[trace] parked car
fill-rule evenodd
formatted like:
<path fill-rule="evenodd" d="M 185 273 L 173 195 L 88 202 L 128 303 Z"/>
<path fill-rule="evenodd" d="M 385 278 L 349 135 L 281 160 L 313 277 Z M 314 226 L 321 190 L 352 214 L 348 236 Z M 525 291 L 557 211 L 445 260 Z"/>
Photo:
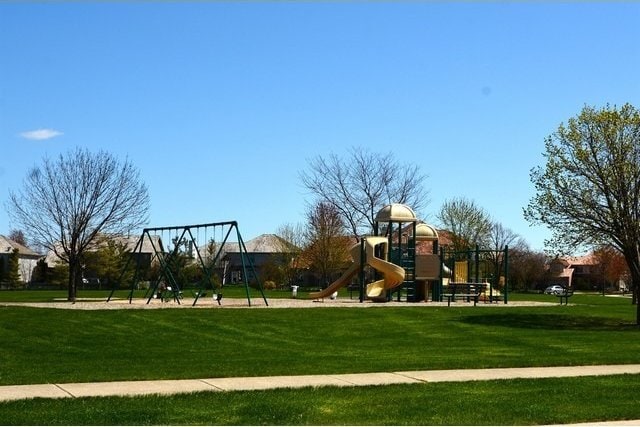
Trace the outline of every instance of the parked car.
<path fill-rule="evenodd" d="M 547 294 L 558 295 L 562 294 L 566 292 L 566 290 L 563 286 L 556 284 L 552 285 L 551 285 L 544 290 L 544 293 Z"/>

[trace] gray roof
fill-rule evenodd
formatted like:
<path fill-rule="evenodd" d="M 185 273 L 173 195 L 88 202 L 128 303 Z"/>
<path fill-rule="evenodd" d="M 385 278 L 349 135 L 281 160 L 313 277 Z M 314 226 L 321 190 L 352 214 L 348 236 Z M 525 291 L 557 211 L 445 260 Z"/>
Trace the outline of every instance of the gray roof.
<path fill-rule="evenodd" d="M 274 234 L 263 234 L 255 238 L 245 242 L 245 246 L 248 253 L 283 253 L 287 247 L 291 246 L 287 241 Z M 238 242 L 227 242 L 224 247 L 224 252 L 229 253 L 239 253 L 239 246 Z"/>
<path fill-rule="evenodd" d="M 0 254 L 8 254 L 12 253 L 14 249 L 17 249 L 19 254 L 23 256 L 37 257 L 42 256 L 29 248 L 14 241 L 0 234 Z"/>
<path fill-rule="evenodd" d="M 154 254 L 154 245 L 157 252 L 162 252 L 164 249 L 163 243 L 159 235 L 151 235 L 149 236 L 145 235 L 142 244 L 142 248 L 138 248 L 135 252 L 148 253 Z M 133 252 L 141 236 L 113 236 L 112 239 L 120 244 L 124 244 L 127 249 Z"/>
<path fill-rule="evenodd" d="M 106 240 L 110 239 L 120 244 L 125 245 L 126 249 L 133 252 L 141 236 L 129 236 L 111 235 L 113 236 L 99 235 L 86 250 L 90 252 L 96 250 L 105 244 Z M 143 238 L 142 249 L 138 248 L 135 253 L 145 253 L 154 254 L 155 252 L 151 243 L 152 240 L 157 251 L 161 252 L 165 249 L 159 235 L 158 236 L 151 235 L 151 240 L 146 236 Z M 44 260 L 50 265 L 60 262 L 60 259 L 53 250 L 49 250 Z M 58 242 L 55 247 L 61 251 L 61 246 Z"/>

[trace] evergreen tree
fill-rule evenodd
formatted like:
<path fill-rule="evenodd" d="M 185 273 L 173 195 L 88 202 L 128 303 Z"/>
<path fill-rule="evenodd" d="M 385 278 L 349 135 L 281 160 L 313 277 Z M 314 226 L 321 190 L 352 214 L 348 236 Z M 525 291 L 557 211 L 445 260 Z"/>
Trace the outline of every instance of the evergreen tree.
<path fill-rule="evenodd" d="M 8 266 L 6 274 L 6 280 L 9 286 L 16 287 L 20 285 L 21 281 L 19 270 L 19 264 L 18 249 L 13 249 L 12 253 L 9 255 L 8 262 Z"/>

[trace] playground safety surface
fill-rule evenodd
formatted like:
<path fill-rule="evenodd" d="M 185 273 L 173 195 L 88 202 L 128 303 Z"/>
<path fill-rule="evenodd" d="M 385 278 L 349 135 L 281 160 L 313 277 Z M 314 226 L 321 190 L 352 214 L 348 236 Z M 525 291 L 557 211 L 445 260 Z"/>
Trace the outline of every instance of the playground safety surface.
<path fill-rule="evenodd" d="M 379 308 L 390 307 L 447 307 L 447 302 L 401 302 L 393 301 L 380 303 L 367 300 L 361 303 L 357 298 L 352 299 L 343 297 L 335 299 L 326 298 L 314 300 L 310 299 L 269 298 L 267 306 L 262 298 L 256 297 L 252 298 L 250 306 L 246 298 L 223 298 L 220 304 L 211 298 L 200 298 L 195 306 L 192 306 L 193 298 L 184 297 L 179 304 L 174 301 L 163 302 L 157 299 L 152 299 L 147 305 L 147 299 L 133 299 L 130 304 L 128 299 L 114 299 L 109 302 L 105 299 L 79 299 L 74 303 L 66 301 L 52 302 L 0 302 L 0 306 L 23 306 L 45 308 L 91 310 L 128 309 L 194 308 L 220 309 L 225 308 L 314 308 L 339 307 Z M 555 302 L 509 301 L 507 305 L 500 301 L 492 303 L 480 301 L 477 306 L 496 307 L 544 306 L 559 305 Z M 450 307 L 474 307 L 473 302 L 457 301 L 452 303 Z"/>

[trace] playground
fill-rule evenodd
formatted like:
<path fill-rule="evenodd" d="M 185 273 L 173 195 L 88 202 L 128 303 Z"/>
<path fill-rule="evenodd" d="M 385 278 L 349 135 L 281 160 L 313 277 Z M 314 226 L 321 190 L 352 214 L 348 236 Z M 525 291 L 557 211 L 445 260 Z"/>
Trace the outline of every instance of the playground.
<path fill-rule="evenodd" d="M 150 281 L 142 263 L 128 265 L 127 283 L 109 291 L 86 292 L 74 304 L 64 301 L 64 292 L 20 291 L 0 293 L 0 324 L 13 326 L 0 329 L 0 339 L 10 351 L 3 355 L 0 385 L 15 391 L 32 384 L 84 396 L 71 399 L 24 399 L 0 403 L 0 410 L 9 424 L 107 424 L 114 425 L 177 424 L 271 425 L 372 424 L 509 425 L 574 423 L 640 419 L 637 402 L 638 372 L 623 370 L 637 365 L 637 327 L 633 323 L 635 309 L 626 299 L 576 293 L 568 305 L 560 304 L 554 295 L 509 293 L 505 279 L 509 252 L 503 251 L 499 270 L 491 269 L 491 255 L 477 249 L 451 254 L 439 247 L 435 229 L 412 218 L 411 211 L 391 204 L 373 233 L 351 248 L 352 263 L 340 278 L 321 291 L 264 291 L 235 222 L 225 223 L 225 231 L 212 240 L 202 225 L 148 229 L 140 236 L 140 248 L 152 241 L 158 269 Z M 483 377 L 470 382 L 459 382 L 474 372 L 529 370 L 563 372 L 562 378 Z M 227 284 L 228 266 L 221 262 L 228 238 L 235 233 L 240 282 Z M 619 368 L 573 378 L 570 366 L 615 365 Z M 113 397 L 111 391 L 131 385 L 142 386 L 142 395 Z M 198 266 L 196 280 L 183 281 L 185 259 Z M 170 383 L 197 385 L 167 396 L 162 389 Z M 441 384 L 433 377 L 445 371 L 452 375 Z M 234 390 L 246 381 L 254 386 Z M 285 384 L 302 385 L 308 385 L 294 390 Z M 265 390 L 280 383 L 286 388 Z M 158 244 L 168 240 L 173 246 Z"/>
<path fill-rule="evenodd" d="M 436 303 L 446 301 L 448 306 L 459 301 L 471 302 L 508 303 L 508 246 L 500 250 L 470 250 L 463 252 L 452 252 L 439 245 L 437 229 L 419 220 L 409 206 L 395 203 L 384 206 L 376 216 L 372 235 L 360 237 L 358 242 L 349 249 L 352 261 L 339 278 L 319 291 L 309 293 L 307 297 L 317 302 L 336 298 L 340 290 L 347 287 L 352 291 L 356 288 L 359 302 L 372 301 L 380 303 L 400 302 L 413 303 L 422 301 Z M 249 253 L 236 221 L 144 228 L 118 280 L 113 283 L 107 302 L 111 302 L 118 289 L 129 288 L 128 302 L 133 305 L 135 291 L 143 287 L 146 291 L 143 298 L 148 306 L 155 300 L 165 303 L 171 301 L 179 305 L 185 304 L 210 306 L 209 295 L 218 306 L 222 305 L 225 284 L 234 277 L 243 283 L 247 306 L 256 305 L 256 295 L 260 305 L 269 305 L 261 279 L 254 264 L 254 255 Z M 232 250 L 238 271 L 229 268 Z M 292 286 L 292 298 L 297 297 L 298 286 Z M 230 243 L 230 237 L 235 237 L 235 242 Z M 146 245 L 147 253 L 142 252 Z"/>

